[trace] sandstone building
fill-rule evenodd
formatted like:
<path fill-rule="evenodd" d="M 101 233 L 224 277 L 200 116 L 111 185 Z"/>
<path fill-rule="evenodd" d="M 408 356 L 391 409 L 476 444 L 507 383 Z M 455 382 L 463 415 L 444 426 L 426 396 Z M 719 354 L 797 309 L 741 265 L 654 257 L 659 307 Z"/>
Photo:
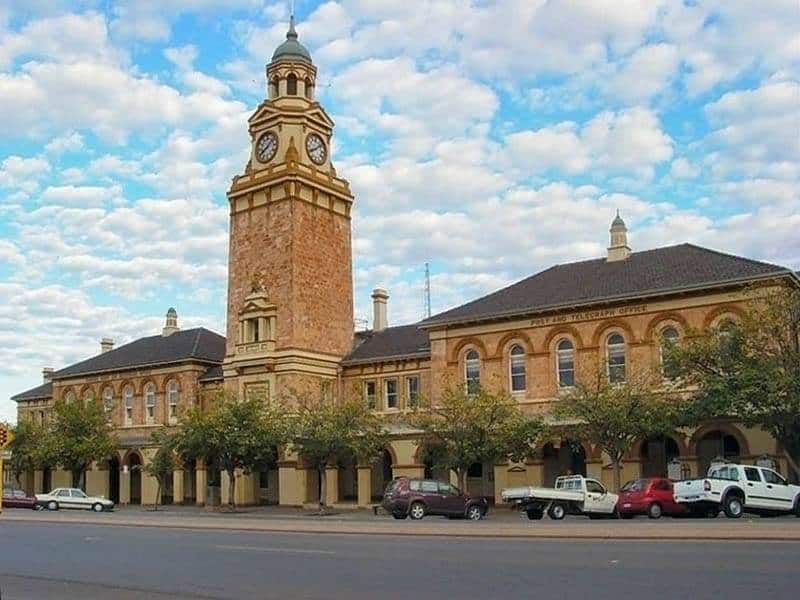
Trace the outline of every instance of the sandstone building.
<path fill-rule="evenodd" d="M 226 338 L 205 329 L 180 330 L 175 309 L 169 309 L 163 331 L 116 348 L 104 338 L 99 355 L 57 371 L 45 370 L 42 385 L 15 396 L 19 419 L 44 420 L 53 401 L 101 398 L 121 443 L 118 451 L 86 473 L 87 491 L 125 503 L 153 502 L 157 486 L 140 468 L 154 455 L 149 436 L 154 428 L 175 426 L 186 409 L 203 402 L 206 392 L 224 389 L 240 395 L 256 393 L 274 398 L 294 390 L 332 400 L 356 390 L 374 410 L 391 415 L 409 409 L 420 395 L 435 397 L 445 379 L 508 390 L 527 411 L 541 411 L 574 383 L 577 372 L 591 364 L 604 364 L 610 377 L 622 381 L 638 366 L 660 365 L 663 340 L 679 340 L 689 332 L 741 317 L 748 301 L 747 288 L 754 285 L 800 284 L 798 276 L 789 269 L 686 244 L 633 253 L 628 245 L 626 223 L 617 215 L 612 224 L 607 256 L 593 260 L 556 265 L 508 287 L 415 324 L 389 327 L 387 316 L 388 292 L 377 288 L 373 293 L 374 319 L 371 330 L 354 332 L 352 275 L 351 212 L 354 199 L 346 180 L 338 176 L 329 156 L 334 123 L 315 99 L 317 70 L 291 24 L 286 41 L 277 48 L 266 70 L 268 95 L 249 120 L 251 159 L 229 188 L 230 240 Z M 625 477 L 656 474 L 687 476 L 703 471 L 716 456 L 748 462 L 771 460 L 782 466 L 781 450 L 770 436 L 733 422 L 719 421 L 661 438 L 640 441 L 625 462 Z M 611 481 L 608 461 L 597 448 L 571 440 L 553 439 L 538 449 L 536 458 L 523 464 L 475 464 L 468 475 L 471 491 L 499 498 L 499 489 L 510 485 L 548 483 L 568 469 Z M 422 475 L 432 469 L 421 457 L 414 432 L 398 427 L 379 462 L 361 466 L 346 456 L 329 469 L 327 502 L 368 505 L 394 475 Z M 284 452 L 271 470 L 242 477 L 236 488 L 240 503 L 268 502 L 295 505 L 317 502 L 319 491 L 317 476 L 295 456 Z M 227 478 L 201 464 L 184 464 L 162 494 L 162 501 L 207 504 L 226 494 Z M 37 492 L 69 483 L 69 474 L 58 470 L 29 473 L 26 487 Z"/>

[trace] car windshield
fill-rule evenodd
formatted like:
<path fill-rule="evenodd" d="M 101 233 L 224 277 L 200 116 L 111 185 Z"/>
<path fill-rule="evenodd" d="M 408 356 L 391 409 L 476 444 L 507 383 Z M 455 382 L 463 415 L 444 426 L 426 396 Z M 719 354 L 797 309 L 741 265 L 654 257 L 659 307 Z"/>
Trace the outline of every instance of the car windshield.
<path fill-rule="evenodd" d="M 646 479 L 631 480 L 624 484 L 620 491 L 627 492 L 643 491 L 646 487 L 647 483 Z"/>

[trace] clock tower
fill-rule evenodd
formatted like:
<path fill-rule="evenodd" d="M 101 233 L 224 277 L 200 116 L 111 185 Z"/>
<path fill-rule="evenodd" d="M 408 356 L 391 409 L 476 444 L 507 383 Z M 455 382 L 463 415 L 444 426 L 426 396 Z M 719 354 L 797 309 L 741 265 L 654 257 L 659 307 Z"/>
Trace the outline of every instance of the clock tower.
<path fill-rule="evenodd" d="M 230 233 L 227 320 L 227 347 L 223 370 L 226 389 L 246 395 L 257 393 L 273 397 L 294 392 L 328 395 L 333 391 L 340 361 L 351 349 L 354 342 L 351 239 L 351 210 L 353 198 L 347 181 L 338 177 L 331 161 L 330 148 L 334 124 L 322 106 L 314 99 L 317 71 L 306 48 L 299 42 L 292 18 L 285 40 L 275 51 L 266 71 L 267 96 L 249 119 L 251 154 L 244 173 L 235 177 L 227 194 L 230 204 Z"/>

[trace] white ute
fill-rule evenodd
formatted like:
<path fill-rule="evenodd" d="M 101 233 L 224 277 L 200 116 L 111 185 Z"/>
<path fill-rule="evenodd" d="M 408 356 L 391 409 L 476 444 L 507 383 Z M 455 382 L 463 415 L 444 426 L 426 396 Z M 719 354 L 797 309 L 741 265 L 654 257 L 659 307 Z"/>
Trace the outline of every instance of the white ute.
<path fill-rule="evenodd" d="M 606 517 L 616 517 L 617 511 L 618 495 L 608 492 L 599 481 L 577 475 L 557 477 L 554 488 L 524 487 L 504 489 L 501 494 L 503 501 L 511 504 L 520 511 L 524 511 L 530 520 L 541 520 L 545 511 L 552 520 L 562 520 L 567 513 L 587 515 L 591 518 Z"/>
<path fill-rule="evenodd" d="M 674 486 L 674 498 L 677 503 L 684 504 L 695 514 L 718 514 L 720 507 L 729 518 L 739 518 L 746 512 L 761 514 L 784 514 L 793 512 L 800 518 L 800 486 L 790 484 L 780 475 L 772 469 L 749 465 L 725 464 L 710 467 L 706 478 L 677 482 Z"/>

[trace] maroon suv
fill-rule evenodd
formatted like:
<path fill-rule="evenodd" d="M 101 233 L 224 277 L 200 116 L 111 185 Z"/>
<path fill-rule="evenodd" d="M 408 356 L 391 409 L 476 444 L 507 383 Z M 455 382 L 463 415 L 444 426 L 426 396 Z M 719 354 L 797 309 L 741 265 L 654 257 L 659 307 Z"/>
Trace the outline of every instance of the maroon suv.
<path fill-rule="evenodd" d="M 386 488 L 382 505 L 396 519 L 404 519 L 409 516 L 416 521 L 427 515 L 439 515 L 454 518 L 458 517 L 473 520 L 479 520 L 485 516 L 488 510 L 488 503 L 484 497 L 473 497 L 464 494 L 457 488 L 449 483 L 434 480 L 399 477 L 391 481 Z"/>

